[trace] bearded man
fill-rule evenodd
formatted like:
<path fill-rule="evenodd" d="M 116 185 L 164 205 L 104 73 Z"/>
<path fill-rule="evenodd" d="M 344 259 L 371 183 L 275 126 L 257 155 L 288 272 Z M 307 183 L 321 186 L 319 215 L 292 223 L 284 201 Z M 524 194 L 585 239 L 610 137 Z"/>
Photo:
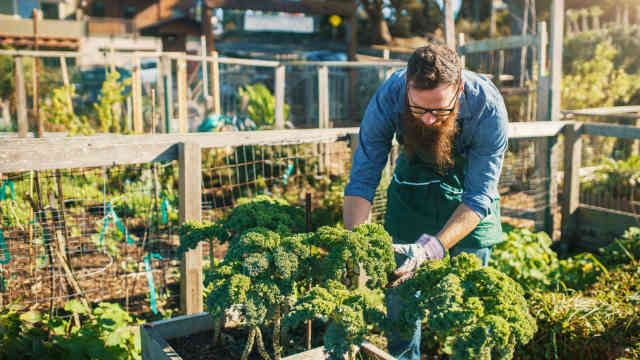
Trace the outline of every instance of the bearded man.
<path fill-rule="evenodd" d="M 504 101 L 497 88 L 483 76 L 462 69 L 460 59 L 454 50 L 442 45 L 430 44 L 416 50 L 409 59 L 407 68 L 394 73 L 377 91 L 368 105 L 359 131 L 359 144 L 355 151 L 349 182 L 345 190 L 343 217 L 345 228 L 350 229 L 366 221 L 369 216 L 372 202 L 395 135 L 402 150 L 396 162 L 392 180 L 388 188 L 385 227 L 393 239 L 396 263 L 403 264 L 396 269 L 394 286 L 411 277 L 424 261 L 443 258 L 447 250 L 453 257 L 462 252 L 474 253 L 487 265 L 492 247 L 502 241 L 499 198 L 497 186 L 508 141 L 507 129 L 508 119 Z M 393 333 L 388 336 L 388 349 L 391 354 L 400 358 L 418 360 L 420 355 L 420 323 L 412 339 L 404 339 Z M 404 300 L 391 295 L 387 299 L 387 314 L 393 320 L 402 307 Z"/>

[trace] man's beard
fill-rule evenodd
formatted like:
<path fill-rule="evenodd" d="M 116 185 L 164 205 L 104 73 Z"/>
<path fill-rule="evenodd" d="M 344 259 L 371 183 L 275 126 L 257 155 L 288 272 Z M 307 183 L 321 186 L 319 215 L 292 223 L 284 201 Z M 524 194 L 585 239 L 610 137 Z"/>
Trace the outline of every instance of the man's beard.
<path fill-rule="evenodd" d="M 438 169 L 443 170 L 449 168 L 454 164 L 453 157 L 453 150 L 454 136 L 457 131 L 457 120 L 458 108 L 456 105 L 456 109 L 451 113 L 447 119 L 441 122 L 427 126 L 423 123 L 421 119 L 415 118 L 406 108 L 402 118 L 403 136 L 404 146 L 410 158 L 422 157 L 424 156 L 433 161 L 433 163 Z"/>

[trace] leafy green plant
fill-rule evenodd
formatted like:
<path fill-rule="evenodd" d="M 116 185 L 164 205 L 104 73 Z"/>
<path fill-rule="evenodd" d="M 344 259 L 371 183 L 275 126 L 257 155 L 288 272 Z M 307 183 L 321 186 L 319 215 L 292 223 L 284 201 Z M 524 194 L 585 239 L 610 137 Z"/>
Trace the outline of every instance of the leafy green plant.
<path fill-rule="evenodd" d="M 495 246 L 493 250 L 489 264 L 507 275 L 519 283 L 528 292 L 544 289 L 548 289 L 552 284 L 551 274 L 557 269 L 557 256 L 550 247 L 552 242 L 551 238 L 547 234 L 543 232 L 534 233 L 525 229 L 516 229 L 504 235 L 506 241 Z"/>
<path fill-rule="evenodd" d="M 72 136 L 77 134 L 88 135 L 94 132 L 93 131 L 88 123 L 86 116 L 79 117 L 74 113 L 71 101 L 75 94 L 75 90 L 72 85 L 58 87 L 52 90 L 50 101 L 43 104 L 41 110 L 45 118 L 50 123 L 64 126 L 69 131 L 67 132 Z"/>
<path fill-rule="evenodd" d="M 483 267 L 481 262 L 475 255 L 463 253 L 457 257 L 427 262 L 418 270 L 414 278 L 407 280 L 396 289 L 407 301 L 394 328 L 410 332 L 417 320 L 423 317 L 423 345 L 436 348 L 439 353 L 449 354 L 451 359 L 512 359 L 517 344 L 527 344 L 537 330 L 535 318 L 530 314 L 522 287 L 507 275 L 491 267 Z"/>
<path fill-rule="evenodd" d="M 375 324 L 380 324 L 385 316 L 384 295 L 380 289 L 371 290 L 365 287 L 361 287 L 351 290 L 338 281 L 330 280 L 323 286 L 316 286 L 299 299 L 298 303 L 294 306 L 287 319 L 288 323 L 297 324 L 306 320 L 312 320 L 318 316 L 322 316 L 330 322 L 324 336 L 324 346 L 331 359 L 355 359 L 354 346 L 362 343 L 373 328 Z"/>
<path fill-rule="evenodd" d="M 216 320 L 224 316 L 225 310 L 235 304 L 242 304 L 244 317 L 250 333 L 242 355 L 242 360 L 247 360 L 255 341 L 259 352 L 265 360 L 270 358 L 265 349 L 262 337 L 261 326 L 269 324 L 273 326 L 273 343 L 274 359 L 280 359 L 282 350 L 280 338 L 283 311 L 296 301 L 297 293 L 296 283 L 302 281 L 307 273 L 308 266 L 302 266 L 308 260 L 310 255 L 308 241 L 309 235 L 300 235 L 281 238 L 277 233 L 264 229 L 255 229 L 243 234 L 237 242 L 232 242 L 222 264 L 213 270 L 213 289 L 207 298 L 208 311 Z"/>
<path fill-rule="evenodd" d="M 576 60 L 570 73 L 563 76 L 563 106 L 569 109 L 578 109 L 613 106 L 618 102 L 627 102 L 640 87 L 638 76 L 627 73 L 624 66 L 615 67 L 613 60 L 619 51 L 608 41 L 604 41 L 596 45 L 594 58 L 582 60 Z"/>
<path fill-rule="evenodd" d="M 569 293 L 558 293 L 550 292 L 533 294 L 529 300 L 531 313 L 535 315 L 538 326 L 538 331 L 531 342 L 519 349 L 516 358 L 528 360 L 578 358 L 587 360 L 607 358 L 624 359 L 636 359 L 640 354 L 636 345 L 640 336 L 640 299 L 638 292 L 640 281 L 639 263 L 631 262 L 600 276 L 592 285 L 586 287 L 585 291 Z"/>
<path fill-rule="evenodd" d="M 94 107 L 97 112 L 98 119 L 101 132 L 108 133 L 106 132 L 121 133 L 120 119 L 116 116 L 114 108 L 125 99 L 123 94 L 125 90 L 126 86 L 130 85 L 132 79 L 128 78 L 118 82 L 120 76 L 119 72 L 115 71 L 109 73 L 102 85 L 100 100 Z"/>
<path fill-rule="evenodd" d="M 382 288 L 387 284 L 389 276 L 395 267 L 391 245 L 391 238 L 381 225 L 371 224 L 362 224 L 351 231 L 335 227 L 323 227 L 311 238 L 312 244 L 321 250 L 313 263 L 312 281 L 318 284 L 297 301 L 287 319 L 287 323 L 294 325 L 304 320 L 310 320 L 320 315 L 328 319 L 330 323 L 324 335 L 324 346 L 332 359 L 354 358 L 353 349 L 364 341 L 364 337 L 369 333 L 376 324 L 381 324 L 385 313 Z"/>
<path fill-rule="evenodd" d="M 228 216 L 215 222 L 187 222 L 178 231 L 181 236 L 180 245 L 178 252 L 182 253 L 190 249 L 194 249 L 200 241 L 209 241 L 211 246 L 215 238 L 221 243 L 229 242 L 234 243 L 245 233 L 257 228 L 270 230 L 282 236 L 305 232 L 305 216 L 302 209 L 288 204 L 286 200 L 279 198 L 274 198 L 264 195 L 260 195 L 253 198 L 243 198 L 238 200 L 238 205 L 234 207 Z"/>
<path fill-rule="evenodd" d="M 591 192 L 606 197 L 635 199 L 640 200 L 640 156 L 633 155 L 628 158 L 623 160 L 615 160 L 607 157 L 603 157 L 601 163 L 601 167 L 595 171 L 592 179 L 581 183 L 581 191 Z"/>
<path fill-rule="evenodd" d="M 84 319 L 80 326 L 74 325 L 72 319 L 57 317 L 51 317 L 47 314 L 32 310 L 24 313 L 19 305 L 11 305 L 0 311 L 0 358 L 7 359 L 100 359 L 126 360 L 140 359 L 140 343 L 138 331 L 138 326 L 141 322 L 133 318 L 117 304 L 101 303 L 90 312 L 76 300 L 70 300 L 65 306 L 65 310 Z"/>
<path fill-rule="evenodd" d="M 619 239 L 615 239 L 611 244 L 598 250 L 597 256 L 604 265 L 611 268 L 630 263 L 640 260 L 640 227 L 631 227 L 625 231 L 625 232 Z"/>
<path fill-rule="evenodd" d="M 538 292 L 568 290 L 566 289 L 580 290 L 595 282 L 601 273 L 607 273 L 607 269 L 596 257 L 589 253 L 580 253 L 566 259 L 559 260 L 556 253 L 551 249 L 551 240 L 545 232 L 533 233 L 525 229 L 516 229 L 506 234 L 506 241 L 496 246 L 492 252 L 489 265 L 508 275 L 522 286 L 528 295 Z"/>
<path fill-rule="evenodd" d="M 257 83 L 253 85 L 246 85 L 238 90 L 240 97 L 248 97 L 248 106 L 247 110 L 250 118 L 253 120 L 257 127 L 271 126 L 274 125 L 275 119 L 275 98 L 264 84 L 260 83 Z M 286 121 L 290 107 L 290 106 L 285 103 L 284 110 L 284 118 Z"/>

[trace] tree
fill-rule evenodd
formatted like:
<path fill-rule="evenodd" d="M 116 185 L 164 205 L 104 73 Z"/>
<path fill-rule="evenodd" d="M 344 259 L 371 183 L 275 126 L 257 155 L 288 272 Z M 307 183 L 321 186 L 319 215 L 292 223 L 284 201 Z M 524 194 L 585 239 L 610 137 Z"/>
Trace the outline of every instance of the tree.
<path fill-rule="evenodd" d="M 392 39 L 386 19 L 384 18 L 383 11 L 385 5 L 383 0 L 359 0 L 362 6 L 366 12 L 369 20 L 368 26 L 369 25 L 372 35 L 372 39 L 374 43 L 389 44 L 392 40 Z"/>

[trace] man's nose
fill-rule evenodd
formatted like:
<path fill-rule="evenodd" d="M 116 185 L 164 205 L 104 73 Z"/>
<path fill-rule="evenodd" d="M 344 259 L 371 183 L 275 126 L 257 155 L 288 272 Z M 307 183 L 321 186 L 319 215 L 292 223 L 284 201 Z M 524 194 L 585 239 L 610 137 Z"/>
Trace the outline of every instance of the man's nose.
<path fill-rule="evenodd" d="M 426 113 L 422 115 L 421 119 L 424 124 L 428 126 L 429 126 L 436 122 L 436 118 L 430 112 L 426 112 Z"/>

